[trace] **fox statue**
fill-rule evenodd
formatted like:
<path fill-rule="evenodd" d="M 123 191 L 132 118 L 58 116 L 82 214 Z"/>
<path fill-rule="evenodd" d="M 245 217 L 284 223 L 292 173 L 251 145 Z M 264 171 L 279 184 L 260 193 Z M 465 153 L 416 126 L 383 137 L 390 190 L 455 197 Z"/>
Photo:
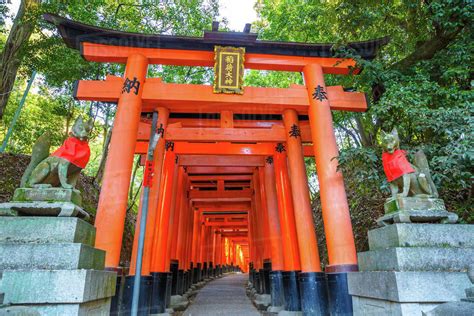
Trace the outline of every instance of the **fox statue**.
<path fill-rule="evenodd" d="M 49 156 L 51 134 L 47 132 L 40 136 L 33 146 L 31 160 L 21 179 L 21 187 L 61 187 L 67 189 L 74 189 L 81 171 L 88 163 L 90 156 L 90 149 L 88 143 L 88 138 L 93 127 L 93 121 L 91 120 L 84 122 L 80 116 L 75 122 L 69 136 L 60 147 Z"/>
<path fill-rule="evenodd" d="M 393 129 L 391 133 L 386 133 L 382 130 L 382 146 L 384 151 L 382 155 L 382 160 L 384 171 L 390 184 L 391 193 L 392 197 L 400 196 L 403 197 L 412 196 L 438 197 L 438 192 L 431 177 L 427 159 L 423 151 L 419 150 L 414 156 L 415 164 L 410 164 L 406 157 L 406 152 L 399 148 L 399 138 L 397 130 Z"/>

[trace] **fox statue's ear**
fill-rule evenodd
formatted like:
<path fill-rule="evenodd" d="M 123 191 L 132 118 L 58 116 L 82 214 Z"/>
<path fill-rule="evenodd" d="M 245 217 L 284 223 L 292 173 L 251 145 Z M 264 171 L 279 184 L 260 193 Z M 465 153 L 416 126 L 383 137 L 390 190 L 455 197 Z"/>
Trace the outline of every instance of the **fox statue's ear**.
<path fill-rule="evenodd" d="M 393 128 L 391 132 L 391 134 L 397 138 L 398 138 L 398 132 L 396 128 Z"/>

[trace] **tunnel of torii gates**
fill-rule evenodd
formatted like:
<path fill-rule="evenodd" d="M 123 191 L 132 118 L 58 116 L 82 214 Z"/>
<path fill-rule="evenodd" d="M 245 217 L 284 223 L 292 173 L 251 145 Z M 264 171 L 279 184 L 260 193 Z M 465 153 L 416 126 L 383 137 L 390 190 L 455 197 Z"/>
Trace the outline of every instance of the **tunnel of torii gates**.
<path fill-rule="evenodd" d="M 166 287 L 171 287 L 172 294 L 182 294 L 193 284 L 209 276 L 237 269 L 250 273 L 249 278 L 258 293 L 272 294 L 272 305 L 308 312 L 343 309 L 351 302 L 347 290 L 346 272 L 357 270 L 356 250 L 342 174 L 337 169 L 338 150 L 332 120 L 332 111 L 367 111 L 367 100 L 363 93 L 345 91 L 342 86 L 325 86 L 324 74 L 344 75 L 356 70 L 354 60 L 334 57 L 330 44 L 314 44 L 260 41 L 247 24 L 243 32 L 220 32 L 217 23 L 200 38 L 118 32 L 79 23 L 48 13 L 43 18 L 56 25 L 67 46 L 79 50 L 84 59 L 93 62 L 126 64 L 124 77 L 108 76 L 103 80 L 80 80 L 76 86 L 74 98 L 84 100 L 117 103 L 117 107 L 96 218 L 96 247 L 106 251 L 106 267 L 122 274 L 125 284 L 133 280 L 139 223 L 136 229 L 133 251 L 128 276 L 119 265 L 129 189 L 134 155 L 146 155 L 150 133 L 150 113 L 158 111 L 158 125 L 162 135 L 156 147 L 153 161 L 142 163 L 153 170 L 150 187 L 142 270 L 144 289 L 141 293 L 140 303 L 149 305 L 152 313 L 163 312 L 166 304 Z M 292 85 L 288 88 L 245 87 L 242 94 L 219 94 L 209 85 L 166 83 L 159 78 L 146 77 L 149 64 L 213 67 L 215 62 L 215 46 L 245 47 L 244 69 L 301 72 L 306 85 Z M 315 156 L 329 262 L 323 274 L 320 264 L 304 159 Z M 387 38 L 354 43 L 347 45 L 363 58 L 372 60 Z"/>

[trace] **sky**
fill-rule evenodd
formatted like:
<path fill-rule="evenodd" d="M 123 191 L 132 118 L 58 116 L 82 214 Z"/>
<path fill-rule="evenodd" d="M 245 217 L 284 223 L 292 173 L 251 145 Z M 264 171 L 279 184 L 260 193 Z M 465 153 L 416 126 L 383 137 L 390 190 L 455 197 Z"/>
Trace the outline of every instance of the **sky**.
<path fill-rule="evenodd" d="M 257 15 L 253 7 L 256 1 L 257 0 L 219 0 L 220 6 L 220 14 L 221 18 L 227 17 L 229 29 L 236 31 L 242 31 L 246 23 L 251 23 L 257 20 Z M 12 0 L 8 6 L 11 12 L 17 12 L 21 0 Z"/>
<path fill-rule="evenodd" d="M 220 16 L 227 18 L 229 29 L 236 31 L 243 31 L 244 25 L 247 23 L 252 23 L 257 20 L 257 15 L 253 7 L 256 1 L 257 0 L 219 0 L 220 6 Z"/>

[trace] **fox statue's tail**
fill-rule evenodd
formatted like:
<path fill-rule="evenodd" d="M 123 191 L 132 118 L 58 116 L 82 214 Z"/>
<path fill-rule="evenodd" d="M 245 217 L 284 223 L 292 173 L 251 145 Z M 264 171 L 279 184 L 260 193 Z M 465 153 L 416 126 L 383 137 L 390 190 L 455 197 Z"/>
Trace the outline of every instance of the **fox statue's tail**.
<path fill-rule="evenodd" d="M 49 152 L 51 144 L 51 135 L 48 131 L 39 137 L 33 146 L 32 151 L 31 159 L 29 164 L 26 169 L 21 179 L 21 183 L 20 187 L 26 187 L 29 178 L 31 174 L 38 164 L 49 156 Z"/>
<path fill-rule="evenodd" d="M 414 162 L 415 166 L 419 169 L 421 174 L 425 176 L 423 180 L 419 185 L 426 186 L 426 191 L 431 192 L 431 195 L 435 196 L 433 197 L 438 197 L 438 193 L 431 176 L 428 163 L 426 156 L 422 150 L 419 150 L 414 156 Z M 426 181 L 425 183 L 422 182 Z"/>

